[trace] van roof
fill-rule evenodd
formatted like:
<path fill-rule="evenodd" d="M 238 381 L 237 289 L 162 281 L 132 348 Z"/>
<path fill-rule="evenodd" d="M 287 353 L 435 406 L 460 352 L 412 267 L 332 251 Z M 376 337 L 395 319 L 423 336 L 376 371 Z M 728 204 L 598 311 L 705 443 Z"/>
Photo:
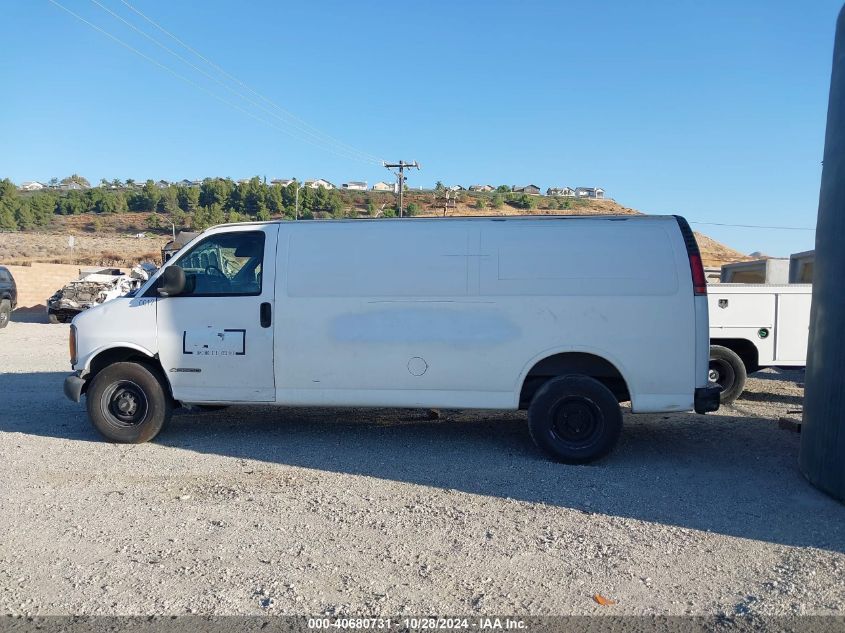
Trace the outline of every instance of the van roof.
<path fill-rule="evenodd" d="M 389 218 L 358 218 L 315 220 L 306 220 L 308 224 L 318 225 L 369 222 L 427 222 L 492 221 L 539 221 L 562 220 L 609 220 L 613 221 L 628 220 L 646 220 L 675 221 L 676 217 L 672 215 L 646 215 L 592 214 L 590 215 L 514 215 L 504 216 L 498 215 L 476 216 L 456 216 L 440 217 L 436 216 Z M 293 220 L 272 220 L 270 221 L 255 221 L 219 224 L 208 228 L 216 228 L 232 226 L 250 226 L 274 224 L 288 224 Z"/>

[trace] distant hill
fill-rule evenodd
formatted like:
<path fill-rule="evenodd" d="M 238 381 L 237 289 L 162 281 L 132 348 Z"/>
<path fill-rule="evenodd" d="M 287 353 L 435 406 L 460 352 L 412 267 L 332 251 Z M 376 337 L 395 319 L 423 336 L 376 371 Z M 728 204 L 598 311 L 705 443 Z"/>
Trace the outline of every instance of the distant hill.
<path fill-rule="evenodd" d="M 125 212 L 109 214 L 82 213 L 77 215 L 56 215 L 50 225 L 38 231 L 0 232 L 0 263 L 21 263 L 32 261 L 94 265 L 126 266 L 159 256 L 161 247 L 169 238 L 171 229 L 166 214 L 159 214 L 161 228 L 149 229 L 149 213 Z M 594 200 L 555 199 L 544 196 L 534 196 L 534 209 L 521 209 L 507 203 L 494 209 L 491 196 L 463 193 L 456 201 L 452 199 L 447 216 L 535 215 L 639 215 L 639 211 L 624 206 L 611 199 Z M 718 267 L 725 263 L 751 259 L 745 255 L 700 233 L 696 233 L 704 265 L 708 267 Z M 368 195 L 364 192 L 341 192 L 350 216 L 367 217 L 372 214 L 371 200 L 377 201 L 376 214 L 382 204 L 392 204 L 393 194 Z M 443 216 L 442 201 L 432 192 L 408 191 L 405 196 L 405 206 L 415 205 L 416 216 Z M 67 248 L 70 234 L 76 236 L 73 253 Z M 479 209 L 479 197 L 487 204 Z M 144 237 L 133 237 L 144 232 Z M 569 208 L 559 209 L 565 203 Z"/>

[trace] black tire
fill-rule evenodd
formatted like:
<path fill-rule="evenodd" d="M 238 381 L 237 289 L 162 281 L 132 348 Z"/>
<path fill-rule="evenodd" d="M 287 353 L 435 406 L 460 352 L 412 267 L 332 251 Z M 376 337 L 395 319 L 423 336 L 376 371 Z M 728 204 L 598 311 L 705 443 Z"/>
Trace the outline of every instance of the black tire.
<path fill-rule="evenodd" d="M 736 401 L 744 389 L 747 377 L 747 370 L 741 358 L 731 349 L 717 345 L 711 345 L 708 378 L 711 382 L 718 384 L 721 389 L 719 401 L 723 404 L 731 404 Z"/>
<path fill-rule="evenodd" d="M 8 324 L 10 320 L 11 316 L 11 302 L 7 299 L 3 299 L 5 300 L 0 301 L 0 329 L 5 328 Z"/>
<path fill-rule="evenodd" d="M 617 399 L 611 390 L 595 379 L 582 375 L 566 375 L 547 380 L 535 394 L 528 409 L 528 425 L 531 436 L 536 445 L 551 458 L 567 464 L 582 464 L 596 460 L 610 453 L 616 444 L 622 429 L 622 414 Z"/>
<path fill-rule="evenodd" d="M 158 375 L 147 366 L 131 362 L 120 362 L 108 366 L 95 375 L 87 391 L 87 410 L 94 427 L 109 441 L 120 443 L 142 443 L 153 439 L 170 419 L 173 406 L 168 390 Z"/>

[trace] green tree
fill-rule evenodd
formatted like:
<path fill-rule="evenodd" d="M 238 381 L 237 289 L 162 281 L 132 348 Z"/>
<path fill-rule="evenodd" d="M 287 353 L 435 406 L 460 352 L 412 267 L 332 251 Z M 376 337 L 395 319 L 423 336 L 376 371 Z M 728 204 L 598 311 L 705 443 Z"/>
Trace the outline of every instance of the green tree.
<path fill-rule="evenodd" d="M 35 216 L 30 207 L 30 203 L 27 199 L 18 201 L 14 210 L 15 219 L 19 229 L 24 230 L 29 230 L 35 228 L 36 224 Z"/>
<path fill-rule="evenodd" d="M 439 193 L 444 192 L 445 188 L 444 184 L 440 181 L 438 180 L 435 185 L 435 191 Z"/>
<path fill-rule="evenodd" d="M 180 208 L 171 212 L 170 217 L 170 222 L 174 225 L 175 229 L 179 229 L 183 228 L 187 226 L 188 218 L 188 214 Z"/>
<path fill-rule="evenodd" d="M 56 208 L 56 197 L 48 193 L 36 193 L 30 200 L 30 206 L 35 217 L 36 225 L 43 227 L 47 226 L 52 222 Z"/>
<path fill-rule="evenodd" d="M 229 202 L 230 195 L 235 188 L 235 184 L 230 179 L 216 178 L 206 178 L 200 187 L 199 198 L 199 205 L 207 207 L 216 204 L 223 205 Z"/>
<path fill-rule="evenodd" d="M 325 208 L 332 213 L 332 216 L 339 219 L 345 217 L 345 208 L 341 197 L 338 191 L 334 190 L 328 192 Z"/>
<path fill-rule="evenodd" d="M 225 223 L 225 213 L 222 205 L 215 204 L 208 207 L 208 213 L 209 225 L 212 226 Z"/>
<path fill-rule="evenodd" d="M 18 230 L 17 221 L 11 204 L 6 200 L 2 200 L 0 203 L 0 231 L 14 231 Z"/>
<path fill-rule="evenodd" d="M 13 199 L 17 197 L 17 187 L 7 178 L 0 180 L 0 200 L 7 199 Z"/>
<path fill-rule="evenodd" d="M 89 197 L 85 196 L 80 191 L 69 191 L 65 196 L 57 199 L 56 209 L 57 213 L 64 215 L 74 215 L 91 212 L 91 201 Z"/>
<path fill-rule="evenodd" d="M 480 197 L 478 197 L 475 201 L 474 208 L 478 210 L 482 210 L 486 208 L 486 204 L 484 199 Z"/>
<path fill-rule="evenodd" d="M 282 191 L 280 187 L 263 185 L 264 189 L 264 196 L 266 205 L 271 214 L 280 214 L 284 212 L 284 205 L 282 197 Z"/>
<path fill-rule="evenodd" d="M 369 216 L 374 217 L 376 216 L 377 210 L 376 206 L 372 200 L 368 200 L 367 204 L 366 205 L 366 210 Z"/>
<path fill-rule="evenodd" d="M 126 198 L 122 192 L 111 192 L 111 193 L 98 197 L 93 200 L 93 210 L 98 213 L 123 213 L 128 211 L 128 206 Z"/>
<path fill-rule="evenodd" d="M 170 186 L 160 191 L 160 196 L 156 205 L 156 210 L 163 213 L 169 214 L 180 208 L 178 198 L 178 189 L 174 186 Z"/>
<path fill-rule="evenodd" d="M 154 212 L 148 216 L 146 220 L 146 224 L 148 229 L 155 230 L 161 228 L 161 221 L 160 216 Z"/>
<path fill-rule="evenodd" d="M 420 211 L 420 206 L 416 203 L 413 202 L 407 205 L 406 214 L 409 216 L 413 216 L 417 215 Z"/>
<path fill-rule="evenodd" d="M 510 187 L 506 185 L 501 185 L 496 188 L 496 192 L 501 193 L 507 193 L 511 191 Z"/>
<path fill-rule="evenodd" d="M 492 205 L 494 209 L 498 209 L 502 208 L 504 203 L 504 199 L 502 195 L 497 193 L 492 198 Z"/>
<path fill-rule="evenodd" d="M 185 212 L 193 212 L 198 208 L 199 204 L 200 192 L 199 188 L 193 187 L 179 187 L 177 190 L 177 199 L 179 208 Z"/>

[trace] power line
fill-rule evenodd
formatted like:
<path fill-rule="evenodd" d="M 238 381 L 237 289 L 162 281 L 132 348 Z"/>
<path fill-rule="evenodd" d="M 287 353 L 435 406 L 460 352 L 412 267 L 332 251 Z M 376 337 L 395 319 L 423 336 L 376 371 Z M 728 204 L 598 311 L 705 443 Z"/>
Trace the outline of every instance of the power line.
<path fill-rule="evenodd" d="M 705 222 L 690 221 L 690 224 L 716 226 L 743 228 L 769 229 L 782 230 L 788 230 L 815 231 L 815 227 L 800 227 L 778 226 L 754 225 Z"/>
<path fill-rule="evenodd" d="M 192 62 L 171 49 L 136 26 L 96 0 L 91 0 L 92 3 L 122 22 L 135 31 L 204 76 L 221 86 L 226 90 L 269 115 L 281 121 L 285 124 L 292 125 L 289 121 L 257 102 L 251 99 L 218 78 L 192 63 Z M 372 162 L 373 160 L 370 156 L 356 150 L 339 146 L 335 148 L 351 156 L 349 157 L 364 162 Z M 297 131 L 310 136 L 318 142 L 329 146 L 338 145 L 323 138 L 318 134 L 302 128 Z"/>
<path fill-rule="evenodd" d="M 132 46 L 106 30 L 92 23 L 55 0 L 47 0 L 51 3 L 98 32 L 102 34 L 154 65 L 158 67 L 191 86 L 204 92 L 215 99 L 264 124 L 297 140 L 305 142 L 347 160 L 362 160 L 361 158 L 342 153 L 342 149 L 334 149 L 325 145 L 297 135 L 290 130 L 281 127 L 220 96 L 207 88 L 184 76 Z"/>
<path fill-rule="evenodd" d="M 305 128 L 310 129 L 312 134 L 318 135 L 350 151 L 360 154 L 368 160 L 380 165 L 383 161 L 374 155 L 359 149 L 321 131 L 312 125 L 283 108 L 267 97 L 257 91 L 209 59 L 152 19 L 125 0 L 121 0 L 122 4 L 160 31 L 173 40 L 228 79 L 274 108 L 284 116 L 294 121 Z"/>

